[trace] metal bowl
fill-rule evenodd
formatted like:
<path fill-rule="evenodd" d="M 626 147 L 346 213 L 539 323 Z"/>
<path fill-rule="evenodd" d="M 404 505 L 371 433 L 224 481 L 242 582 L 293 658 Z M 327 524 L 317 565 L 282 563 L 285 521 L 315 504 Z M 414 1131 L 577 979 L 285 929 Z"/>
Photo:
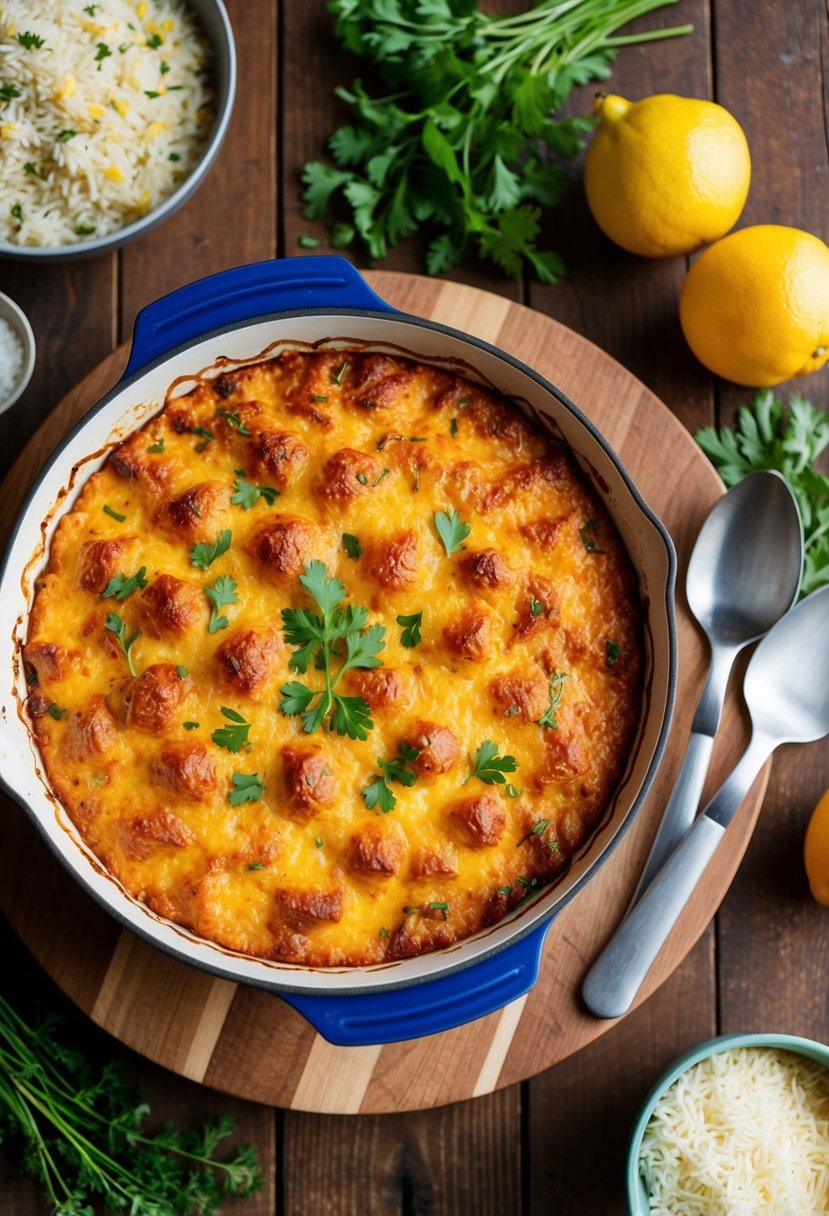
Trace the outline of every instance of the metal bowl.
<path fill-rule="evenodd" d="M 639 1157 L 644 1133 L 659 1101 L 676 1081 L 690 1068 L 711 1056 L 726 1051 L 752 1047 L 789 1051 L 803 1056 L 829 1068 L 829 1047 L 823 1043 L 797 1036 L 775 1033 L 752 1033 L 717 1036 L 691 1049 L 674 1062 L 655 1084 L 642 1107 L 630 1140 L 627 1158 L 627 1192 L 629 1216 L 650 1216 L 652 1211 L 646 1186 L 639 1169 Z"/>
<path fill-rule="evenodd" d="M 22 246 L 0 240 L 0 258 L 40 264 L 81 260 L 117 249 L 156 227 L 180 208 L 200 186 L 217 158 L 229 125 L 236 93 L 237 65 L 235 45 L 231 24 L 222 0 L 187 0 L 187 5 L 196 15 L 202 30 L 213 51 L 213 69 L 216 110 L 215 122 L 201 158 L 189 176 L 157 207 L 139 219 L 105 236 L 62 246 Z"/>
<path fill-rule="evenodd" d="M 612 450 L 587 417 L 547 380 L 501 350 L 455 330 L 394 310 L 376 295 L 347 261 L 336 257 L 303 257 L 260 263 L 215 275 L 173 293 L 139 314 L 126 378 L 86 415 L 53 454 L 24 504 L 0 574 L 0 665 L 16 677 L 0 708 L 0 780 L 33 820 L 61 861 L 93 896 L 129 928 L 179 958 L 234 981 L 260 985 L 289 999 L 335 1042 L 385 1042 L 440 1030 L 492 1011 L 527 991 L 536 978 L 543 940 L 553 915 L 580 889 L 619 840 L 642 801 L 661 757 L 672 711 L 676 669 L 673 599 L 675 560 L 671 539 L 642 499 Z M 130 896 L 99 866 L 44 781 L 23 703 L 27 694 L 20 658 L 34 586 L 56 524 L 113 445 L 159 410 L 169 385 L 178 377 L 257 359 L 276 343 L 303 349 L 368 349 L 403 354 L 477 378 L 523 406 L 538 426 L 566 442 L 616 523 L 637 570 L 645 613 L 646 654 L 642 713 L 626 770 L 598 829 L 558 881 L 534 894 L 499 923 L 445 949 L 413 958 L 366 968 L 311 968 L 243 956 L 221 948 L 163 920 Z"/>

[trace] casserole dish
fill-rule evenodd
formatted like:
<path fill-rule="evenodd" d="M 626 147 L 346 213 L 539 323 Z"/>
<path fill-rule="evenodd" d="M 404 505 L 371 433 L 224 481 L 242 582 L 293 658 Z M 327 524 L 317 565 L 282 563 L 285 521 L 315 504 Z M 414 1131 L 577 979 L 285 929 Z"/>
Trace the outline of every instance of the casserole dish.
<path fill-rule="evenodd" d="M 659 760 L 669 724 L 675 673 L 672 595 L 675 563 L 671 541 L 639 496 L 608 447 L 584 416 L 547 382 L 502 352 L 459 333 L 394 311 L 374 294 L 351 266 L 340 258 L 304 258 L 256 264 L 209 278 L 162 299 L 138 316 L 132 353 L 124 380 L 87 415 L 52 457 L 24 507 L 6 557 L 0 598 L 5 654 L 16 679 L 0 736 L 0 776 L 75 877 L 124 924 L 173 954 L 234 981 L 261 985 L 285 996 L 336 1043 L 392 1041 L 448 1028 L 493 1010 L 525 992 L 534 981 L 544 934 L 554 912 L 578 889 L 613 846 L 639 806 Z M 284 343 L 323 349 L 365 348 L 416 357 L 438 367 L 457 369 L 513 398 L 539 425 L 567 443 L 615 520 L 639 575 L 646 641 L 644 705 L 626 772 L 596 834 L 558 883 L 535 894 L 499 924 L 442 951 L 368 968 L 315 969 L 245 957 L 216 947 L 163 920 L 129 897 L 100 869 L 44 786 L 21 704 L 25 691 L 19 654 L 34 582 L 58 519 L 68 509 L 87 477 L 103 463 L 111 446 L 158 410 L 170 385 L 180 377 L 254 361 Z"/>

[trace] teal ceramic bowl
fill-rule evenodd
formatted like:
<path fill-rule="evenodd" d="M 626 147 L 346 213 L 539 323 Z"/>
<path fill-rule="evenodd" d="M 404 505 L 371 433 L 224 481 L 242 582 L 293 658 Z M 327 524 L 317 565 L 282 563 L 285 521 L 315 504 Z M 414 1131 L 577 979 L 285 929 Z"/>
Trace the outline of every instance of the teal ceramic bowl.
<path fill-rule="evenodd" d="M 647 1191 L 639 1172 L 639 1157 L 643 1136 L 657 1103 L 674 1082 L 689 1068 L 710 1056 L 720 1052 L 747 1047 L 757 1047 L 789 1051 L 804 1056 L 829 1068 L 829 1047 L 817 1041 L 785 1034 L 757 1033 L 751 1034 L 724 1035 L 707 1041 L 690 1050 L 674 1062 L 653 1088 L 643 1106 L 632 1134 L 627 1155 L 627 1191 L 630 1216 L 651 1216 Z"/>

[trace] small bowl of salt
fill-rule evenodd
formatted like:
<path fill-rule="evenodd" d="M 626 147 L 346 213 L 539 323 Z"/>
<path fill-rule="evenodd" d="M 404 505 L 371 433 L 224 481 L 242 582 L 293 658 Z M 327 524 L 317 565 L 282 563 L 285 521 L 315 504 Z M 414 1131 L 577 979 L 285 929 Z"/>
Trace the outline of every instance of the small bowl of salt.
<path fill-rule="evenodd" d="M 26 315 L 12 299 L 0 292 L 0 412 L 4 411 L 16 402 L 29 383 L 35 365 L 35 342 L 33 333 Z"/>

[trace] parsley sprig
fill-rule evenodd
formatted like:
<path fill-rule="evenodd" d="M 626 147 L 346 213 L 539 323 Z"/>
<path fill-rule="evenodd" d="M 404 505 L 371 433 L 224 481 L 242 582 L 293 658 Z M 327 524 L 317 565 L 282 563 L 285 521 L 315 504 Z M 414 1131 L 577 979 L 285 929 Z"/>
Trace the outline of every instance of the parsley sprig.
<path fill-rule="evenodd" d="M 448 513 L 440 511 L 435 512 L 434 519 L 435 527 L 447 556 L 451 555 L 464 547 L 464 542 L 471 532 L 471 526 L 463 521 L 457 511 L 453 507 Z"/>
<path fill-rule="evenodd" d="M 527 267 L 545 282 L 556 282 L 564 268 L 557 253 L 537 249 L 541 211 L 558 203 L 569 180 L 560 162 L 576 157 L 593 122 L 587 117 L 556 118 L 574 85 L 608 78 L 618 45 L 690 32 L 690 26 L 617 37 L 617 30 L 632 18 L 665 6 L 668 0 L 571 0 L 543 0 L 526 13 L 496 17 L 483 14 L 471 0 L 330 0 L 341 45 L 359 57 L 359 80 L 335 92 L 349 110 L 349 122 L 332 133 L 328 144 L 336 166 L 314 160 L 303 171 L 305 217 L 324 218 L 337 195 L 348 209 L 349 221 L 338 223 L 332 237 L 336 245 L 362 244 L 372 259 L 383 259 L 389 248 L 424 226 L 431 237 L 425 264 L 430 275 L 449 272 L 470 248 L 516 277 Z"/>
<path fill-rule="evenodd" d="M 374 774 L 371 782 L 361 792 L 368 810 L 376 808 L 386 814 L 395 808 L 396 798 L 391 788 L 391 783 L 396 782 L 406 787 L 414 786 L 418 775 L 405 766 L 418 758 L 420 750 L 402 741 L 399 746 L 399 756 L 386 760 L 378 759 L 379 774 Z"/>
<path fill-rule="evenodd" d="M 220 575 L 213 584 L 204 587 L 205 595 L 211 604 L 212 608 L 208 624 L 208 632 L 212 634 L 228 627 L 228 618 L 220 613 L 221 609 L 236 603 L 238 599 L 236 581 L 228 575 Z"/>
<path fill-rule="evenodd" d="M 234 1130 L 229 1116 L 208 1120 L 191 1132 L 183 1133 L 170 1124 L 153 1135 L 143 1129 L 150 1107 L 125 1081 L 124 1060 L 112 1060 L 99 1069 L 72 1043 L 56 1033 L 58 1018 L 30 1024 L 0 996 L 0 1129 L 4 1140 L 23 1138 L 22 1166 L 40 1179 L 50 1210 L 67 1216 L 77 1216 L 97 1210 L 105 1195 L 107 1209 L 142 1216 L 199 1211 L 204 1216 L 215 1216 L 227 1195 L 248 1196 L 261 1187 L 263 1181 L 251 1146 L 239 1147 L 229 1161 L 213 1159 L 219 1143 Z"/>
<path fill-rule="evenodd" d="M 232 789 L 228 795 L 228 801 L 233 805 L 239 805 L 244 803 L 257 801 L 264 795 L 264 785 L 260 778 L 259 773 L 245 774 L 235 771 L 232 775 Z"/>
<path fill-rule="evenodd" d="M 220 727 L 212 732 L 211 739 L 218 746 L 233 753 L 237 753 L 243 749 L 250 750 L 249 733 L 251 726 L 238 711 L 222 706 L 221 713 L 230 725 Z"/>
<path fill-rule="evenodd" d="M 232 504 L 241 506 L 245 511 L 250 510 L 258 501 L 260 496 L 268 506 L 272 506 L 281 492 L 275 487 L 255 484 L 246 479 L 242 471 L 237 469 L 237 479 L 234 483 L 234 492 L 230 500 Z"/>
<path fill-rule="evenodd" d="M 516 772 L 518 765 L 516 759 L 511 755 L 498 756 L 498 744 L 486 739 L 478 748 L 475 757 L 473 767 L 463 784 L 474 778 L 481 780 L 484 784 L 506 784 L 505 774 Z"/>
<path fill-rule="evenodd" d="M 114 634 L 121 649 L 127 659 L 128 669 L 133 677 L 137 676 L 131 652 L 133 645 L 141 634 L 141 630 L 136 628 L 130 635 L 125 621 L 114 612 L 108 612 L 105 624 L 105 629 Z"/>
<path fill-rule="evenodd" d="M 286 716 L 301 715 L 306 733 L 314 733 L 330 714 L 329 729 L 353 739 L 365 740 L 373 726 L 368 705 L 363 698 L 338 694 L 336 689 L 344 673 L 353 668 L 372 668 L 382 665 L 376 654 L 384 648 L 385 627 L 378 625 L 369 625 L 367 608 L 351 605 L 341 606 L 347 590 L 337 578 L 329 576 L 324 562 L 313 559 L 307 561 L 300 581 L 319 606 L 320 614 L 304 609 L 282 609 L 283 635 L 287 644 L 295 649 L 289 661 L 290 668 L 304 676 L 313 662 L 324 672 L 325 684 L 322 690 L 311 689 L 300 681 L 293 681 L 281 687 L 282 700 L 279 707 Z M 336 659 L 341 663 L 336 673 L 333 667 Z"/>
<path fill-rule="evenodd" d="M 142 566 L 134 575 L 128 577 L 119 572 L 110 580 L 101 595 L 102 598 L 109 598 L 113 597 L 122 602 L 137 590 L 146 587 L 147 583 L 146 576 L 146 567 Z"/>
<path fill-rule="evenodd" d="M 557 730 L 558 726 L 555 714 L 562 697 L 565 684 L 569 678 L 568 673 L 554 671 L 550 677 L 549 690 L 550 704 L 542 716 L 538 720 L 538 724 L 545 728 Z"/>
<path fill-rule="evenodd" d="M 397 624 L 403 627 L 400 640 L 403 647 L 410 649 L 416 647 L 422 640 L 421 628 L 423 611 L 414 613 L 397 615 L 396 620 Z"/>
<path fill-rule="evenodd" d="M 218 533 L 214 542 L 204 542 L 194 545 L 190 551 L 190 559 L 193 566 L 202 569 L 206 569 L 220 556 L 227 552 L 230 547 L 232 539 L 232 532 L 228 529 L 223 529 Z"/>
<path fill-rule="evenodd" d="M 726 485 L 734 485 L 752 472 L 764 469 L 776 470 L 784 476 L 796 498 L 804 531 L 805 545 L 803 576 L 799 593 L 800 599 L 829 582 L 829 477 L 815 469 L 815 462 L 829 444 L 829 416 L 800 394 L 791 394 L 786 406 L 769 388 L 755 392 L 750 405 L 739 409 L 736 428 L 701 428 L 695 435 L 697 442 L 712 461 Z"/>

